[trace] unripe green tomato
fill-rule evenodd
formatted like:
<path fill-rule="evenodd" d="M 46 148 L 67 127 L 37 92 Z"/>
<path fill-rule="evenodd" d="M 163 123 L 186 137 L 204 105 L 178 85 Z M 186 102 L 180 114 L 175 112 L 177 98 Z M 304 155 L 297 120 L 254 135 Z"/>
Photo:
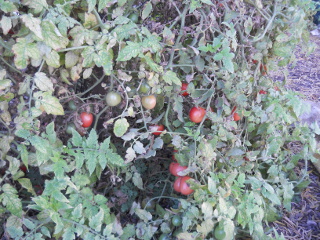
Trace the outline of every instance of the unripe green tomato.
<path fill-rule="evenodd" d="M 106 95 L 105 99 L 108 106 L 117 106 L 121 101 L 122 100 L 120 94 L 116 92 L 110 92 Z"/>
<path fill-rule="evenodd" d="M 74 101 L 69 101 L 68 104 L 69 109 L 74 111 L 75 109 L 76 111 L 77 107 Z"/>
<path fill-rule="evenodd" d="M 144 83 L 146 82 L 142 83 L 139 89 L 139 92 L 142 93 L 148 93 L 150 90 L 150 86 L 146 83 Z"/>
<path fill-rule="evenodd" d="M 177 227 L 182 225 L 182 218 L 178 215 L 174 215 L 176 216 L 173 216 L 171 221 L 172 223 L 172 225 Z"/>
<path fill-rule="evenodd" d="M 214 232 L 214 236 L 217 240 L 221 240 L 225 239 L 226 235 L 225 230 L 224 232 L 223 226 L 222 228 L 219 224 L 215 229 Z"/>
<path fill-rule="evenodd" d="M 160 235 L 159 240 L 170 240 L 170 238 L 169 234 L 164 233 Z"/>
<path fill-rule="evenodd" d="M 138 23 L 139 17 L 139 15 L 135 13 L 131 13 L 128 18 L 134 22 L 134 23 Z"/>
<path fill-rule="evenodd" d="M 150 198 L 146 198 L 142 201 L 141 206 L 142 208 L 146 210 L 150 210 L 149 211 L 154 209 L 156 204 L 155 205 L 155 201 L 150 201 Z"/>
<path fill-rule="evenodd" d="M 67 134 L 72 135 L 72 129 L 76 130 L 76 127 L 74 123 L 70 123 L 67 125 L 66 132 Z"/>

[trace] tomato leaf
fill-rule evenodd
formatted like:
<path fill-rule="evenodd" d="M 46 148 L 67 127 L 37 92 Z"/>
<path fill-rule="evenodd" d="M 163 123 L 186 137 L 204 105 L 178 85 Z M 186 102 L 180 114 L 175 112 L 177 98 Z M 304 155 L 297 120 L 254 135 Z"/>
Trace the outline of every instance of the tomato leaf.
<path fill-rule="evenodd" d="M 122 49 L 121 49 L 117 59 L 117 61 L 127 61 L 133 58 L 138 56 L 141 51 L 141 47 L 140 43 L 132 42 L 128 41 L 130 42 L 127 42 L 127 46 L 126 46 Z"/>
<path fill-rule="evenodd" d="M 114 133 L 117 137 L 121 137 L 125 134 L 129 127 L 130 126 L 129 123 L 128 123 L 126 118 L 121 118 L 123 119 L 118 119 L 114 124 L 114 130 L 113 128 Z"/>
<path fill-rule="evenodd" d="M 142 12 L 141 18 L 144 20 L 149 16 L 152 10 L 152 5 L 150 1 L 146 4 L 145 4 L 144 8 Z"/>

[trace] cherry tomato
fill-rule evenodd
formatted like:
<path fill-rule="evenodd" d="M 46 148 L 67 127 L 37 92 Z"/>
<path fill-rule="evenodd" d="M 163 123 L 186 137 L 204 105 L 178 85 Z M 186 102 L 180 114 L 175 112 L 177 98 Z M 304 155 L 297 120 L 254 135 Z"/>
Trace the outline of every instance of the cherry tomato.
<path fill-rule="evenodd" d="M 173 216 L 171 220 L 172 224 L 172 225 L 177 227 L 182 225 L 182 218 L 178 215 L 174 215 L 176 216 Z"/>
<path fill-rule="evenodd" d="M 120 94 L 116 92 L 110 92 L 106 95 L 105 100 L 108 106 L 117 106 L 121 101 L 122 100 Z"/>
<path fill-rule="evenodd" d="M 67 134 L 72 135 L 72 129 L 76 130 L 76 127 L 74 123 L 70 123 L 67 125 L 66 132 Z"/>
<path fill-rule="evenodd" d="M 77 107 L 74 101 L 69 101 L 68 104 L 69 109 L 74 111 L 75 109 L 76 111 Z"/>
<path fill-rule="evenodd" d="M 185 90 L 187 90 L 188 84 L 189 83 L 182 83 L 181 90 L 181 95 L 183 96 L 187 96 L 190 94 Z"/>
<path fill-rule="evenodd" d="M 91 125 L 93 121 L 93 114 L 91 113 L 83 112 L 80 114 L 80 118 L 82 122 L 82 127 L 86 128 L 91 126 Z"/>
<path fill-rule="evenodd" d="M 152 132 L 152 134 L 157 136 L 160 135 L 165 128 L 164 129 L 164 125 L 153 125 L 155 126 L 151 126 L 150 129 Z"/>
<path fill-rule="evenodd" d="M 190 187 L 186 182 L 187 180 L 192 179 L 192 178 L 188 176 L 185 176 L 181 178 L 180 183 L 180 193 L 184 195 L 188 195 L 194 192 L 194 190 L 190 188 Z"/>
<path fill-rule="evenodd" d="M 214 231 L 214 235 L 217 240 L 221 240 L 225 239 L 226 235 L 225 230 L 224 232 L 223 226 L 218 225 L 215 229 Z"/>
<path fill-rule="evenodd" d="M 238 113 L 234 113 L 233 115 L 234 121 L 239 121 L 241 119 Z"/>
<path fill-rule="evenodd" d="M 27 171 L 27 169 L 25 165 L 24 164 L 19 167 L 21 171 L 23 171 L 25 174 Z"/>
<path fill-rule="evenodd" d="M 139 89 L 139 92 L 142 93 L 148 93 L 150 89 L 150 88 L 149 84 L 148 84 L 144 82 L 145 83 L 142 83 Z"/>
<path fill-rule="evenodd" d="M 187 166 L 181 166 L 180 164 L 176 162 L 172 162 L 169 167 L 169 170 L 172 175 L 177 176 L 181 176 L 177 174 L 179 173 L 179 172 L 184 170 L 187 169 Z"/>
<path fill-rule="evenodd" d="M 260 89 L 259 94 L 267 94 L 267 92 L 263 90 L 261 90 Z"/>
<path fill-rule="evenodd" d="M 135 13 L 133 13 L 129 15 L 129 19 L 133 21 L 135 23 L 137 23 L 139 18 L 139 15 Z"/>
<path fill-rule="evenodd" d="M 180 193 L 180 189 L 181 181 L 182 177 L 178 177 L 175 181 L 173 187 L 175 191 Z"/>
<path fill-rule="evenodd" d="M 203 119 L 206 113 L 206 110 L 204 108 L 198 107 L 194 107 L 190 110 L 189 115 L 189 117 L 192 122 L 196 123 L 200 123 Z"/>
<path fill-rule="evenodd" d="M 146 96 L 142 97 L 142 104 L 144 108 L 149 109 L 153 109 L 156 105 L 156 97 L 153 95 L 148 95 L 150 96 Z"/>

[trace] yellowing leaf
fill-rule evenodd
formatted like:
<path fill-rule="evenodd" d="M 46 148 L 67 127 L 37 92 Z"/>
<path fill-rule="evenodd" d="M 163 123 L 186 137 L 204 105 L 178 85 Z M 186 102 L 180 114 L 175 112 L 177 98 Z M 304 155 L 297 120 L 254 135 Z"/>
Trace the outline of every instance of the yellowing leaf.
<path fill-rule="evenodd" d="M 41 27 L 41 20 L 38 18 L 34 18 L 33 15 L 29 13 L 30 14 L 24 15 L 22 15 L 21 18 L 24 23 L 36 36 L 42 40 L 43 40 L 42 32 Z"/>
<path fill-rule="evenodd" d="M 6 35 L 7 35 L 7 34 L 12 27 L 12 23 L 11 18 L 7 17 L 3 15 L 1 20 L 0 23 L 1 27 L 3 30 L 3 34 Z"/>
<path fill-rule="evenodd" d="M 121 118 L 123 119 L 119 119 L 115 122 L 114 126 L 114 130 L 113 130 L 115 135 L 118 137 L 119 137 L 123 136 L 128 129 L 129 125 L 129 123 L 128 123 L 126 118 Z"/>
<path fill-rule="evenodd" d="M 145 4 L 145 6 L 142 12 L 142 16 L 141 16 L 143 20 L 147 18 L 151 12 L 152 10 L 152 6 L 151 2 L 147 2 L 149 3 Z"/>
<path fill-rule="evenodd" d="M 40 59 L 41 55 L 39 50 L 36 44 L 34 43 L 26 42 L 28 41 L 24 38 L 19 38 L 18 37 L 17 42 L 12 48 L 13 51 L 15 55 L 14 61 L 17 68 L 20 69 L 25 69 L 29 63 L 29 59 L 31 58 L 36 59 Z"/>
<path fill-rule="evenodd" d="M 55 50 L 58 50 L 64 48 L 68 45 L 69 41 L 67 37 L 62 36 L 57 27 L 50 21 L 44 21 L 41 23 L 41 27 L 43 31 L 42 34 L 44 38 L 44 42 L 49 46 Z"/>
<path fill-rule="evenodd" d="M 53 88 L 53 84 L 49 78 L 47 77 L 45 73 L 41 72 L 37 72 L 35 75 L 34 80 L 37 87 L 42 91 L 51 91 L 51 93 L 54 89 Z"/>

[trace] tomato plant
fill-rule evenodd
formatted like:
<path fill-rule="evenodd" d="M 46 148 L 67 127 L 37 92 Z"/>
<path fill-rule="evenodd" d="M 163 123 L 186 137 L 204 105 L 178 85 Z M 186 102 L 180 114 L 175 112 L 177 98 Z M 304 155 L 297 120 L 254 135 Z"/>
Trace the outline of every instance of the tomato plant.
<path fill-rule="evenodd" d="M 142 97 L 142 104 L 144 108 L 149 109 L 153 109 L 156 105 L 156 97 L 153 95 L 148 95 L 150 96 L 146 96 Z"/>
<path fill-rule="evenodd" d="M 80 118 L 82 123 L 82 127 L 86 128 L 90 127 L 93 121 L 93 114 L 91 113 L 83 112 L 80 114 Z"/>
<path fill-rule="evenodd" d="M 129 19 L 133 21 L 134 23 L 138 23 L 139 17 L 140 16 L 136 13 L 132 13 L 129 15 Z"/>
<path fill-rule="evenodd" d="M 187 176 L 183 176 L 185 177 L 178 177 L 175 181 L 173 186 L 175 191 L 176 191 L 182 194 L 183 195 L 189 195 L 194 192 L 194 190 L 190 188 L 190 186 L 185 182 L 193 178 Z"/>
<path fill-rule="evenodd" d="M 120 103 L 122 99 L 119 93 L 115 92 L 111 92 L 107 93 L 107 94 L 105 98 L 105 100 L 108 106 L 116 106 Z"/>
<path fill-rule="evenodd" d="M 204 108 L 198 107 L 195 107 L 191 108 L 191 109 L 189 113 L 189 117 L 192 122 L 196 123 L 200 123 L 203 119 L 206 114 L 206 110 Z"/>
<path fill-rule="evenodd" d="M 150 126 L 150 130 L 152 131 L 152 134 L 157 136 L 160 135 L 165 128 L 164 125 L 160 124 L 162 125 L 156 125 Z"/>
<path fill-rule="evenodd" d="M 190 94 L 186 91 L 188 87 L 188 83 L 182 83 L 181 88 L 181 95 L 183 96 L 187 96 Z"/>
<path fill-rule="evenodd" d="M 70 123 L 67 125 L 66 132 L 67 134 L 71 135 L 72 133 L 72 129 L 76 130 L 76 127 L 74 123 Z"/>

